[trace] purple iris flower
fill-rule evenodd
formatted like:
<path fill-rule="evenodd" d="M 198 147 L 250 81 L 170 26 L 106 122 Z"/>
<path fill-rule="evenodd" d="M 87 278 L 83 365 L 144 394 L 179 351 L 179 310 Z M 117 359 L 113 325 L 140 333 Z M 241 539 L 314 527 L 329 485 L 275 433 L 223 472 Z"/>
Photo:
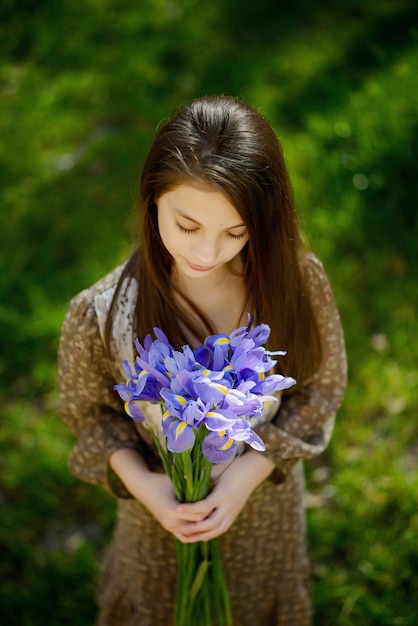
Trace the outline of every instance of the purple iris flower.
<path fill-rule="evenodd" d="M 135 343 L 138 355 L 133 366 L 124 360 L 123 369 L 127 377 L 126 383 L 115 385 L 115 389 L 124 401 L 126 412 L 135 420 L 143 421 L 144 417 L 137 403 L 142 400 L 161 403 L 164 410 L 162 426 L 168 449 L 172 452 L 183 452 L 192 448 L 196 440 L 196 433 L 202 426 L 206 428 L 207 433 L 202 443 L 202 452 L 209 462 L 216 463 L 231 459 L 235 454 L 237 441 L 244 441 L 257 450 L 264 450 L 264 444 L 254 431 L 249 420 L 254 417 L 261 416 L 266 402 L 276 400 L 271 394 L 275 391 L 290 388 L 296 381 L 278 374 L 266 375 L 277 363 L 271 357 L 284 352 L 269 352 L 262 347 L 270 335 L 270 328 L 264 323 L 248 330 L 250 320 L 248 316 L 248 323 L 229 335 L 217 334 L 209 336 L 202 345 L 193 350 L 185 344 L 179 352 L 170 345 L 166 336 L 160 329 L 154 328 L 155 340 L 148 334 L 142 345 L 137 339 Z"/>
<path fill-rule="evenodd" d="M 146 419 L 143 413 L 139 408 L 137 404 L 137 401 L 133 400 L 128 400 L 130 401 L 126 401 L 124 407 L 126 412 L 133 420 L 142 422 Z"/>
<path fill-rule="evenodd" d="M 237 420 L 236 415 L 231 411 L 227 409 L 212 409 L 206 413 L 204 420 L 205 424 L 209 431 L 221 432 L 229 429 L 233 427 Z"/>
<path fill-rule="evenodd" d="M 258 451 L 264 451 L 265 447 L 261 439 L 253 430 L 249 422 L 245 419 L 239 418 L 224 430 L 210 432 L 205 438 L 202 445 L 202 451 L 207 460 L 213 463 L 220 463 L 232 460 L 235 454 L 238 441 L 244 441 Z"/>
<path fill-rule="evenodd" d="M 205 346 L 209 348 L 212 352 L 211 369 L 217 371 L 221 371 L 224 366 L 228 364 L 228 357 L 230 349 L 230 340 L 228 336 L 220 334 L 209 336 L 205 341 Z"/>
<path fill-rule="evenodd" d="M 207 460 L 213 464 L 222 463 L 230 461 L 234 458 L 237 446 L 237 442 L 225 433 L 210 432 L 205 438 L 202 444 L 202 451 Z"/>
<path fill-rule="evenodd" d="M 196 438 L 194 430 L 186 421 L 178 420 L 173 420 L 164 427 L 164 434 L 167 440 L 167 449 L 171 452 L 179 453 L 184 452 L 192 448 L 195 442 Z"/>
<path fill-rule="evenodd" d="M 256 347 L 260 347 L 266 343 L 270 335 L 270 327 L 266 324 L 261 324 L 253 328 L 248 331 L 247 338 L 252 339 Z"/>
<path fill-rule="evenodd" d="M 277 374 L 273 374 L 258 382 L 253 389 L 253 393 L 263 394 L 268 394 L 274 391 L 283 390 L 291 387 L 296 384 L 296 380 L 291 377 L 285 377 L 281 375 Z"/>
<path fill-rule="evenodd" d="M 197 400 L 187 399 L 183 396 L 174 393 L 168 389 L 161 389 L 161 397 L 163 398 L 165 409 L 163 416 L 163 433 L 167 440 L 167 448 L 172 452 L 183 452 L 191 448 L 195 441 L 195 429 L 198 429 L 202 423 L 209 408 L 199 397 Z"/>
<path fill-rule="evenodd" d="M 193 352 L 189 346 L 183 346 L 182 351 L 171 350 L 171 354 L 164 359 L 164 365 L 166 370 L 171 376 L 175 376 L 179 372 L 183 370 L 191 371 L 195 365 L 196 361 Z"/>

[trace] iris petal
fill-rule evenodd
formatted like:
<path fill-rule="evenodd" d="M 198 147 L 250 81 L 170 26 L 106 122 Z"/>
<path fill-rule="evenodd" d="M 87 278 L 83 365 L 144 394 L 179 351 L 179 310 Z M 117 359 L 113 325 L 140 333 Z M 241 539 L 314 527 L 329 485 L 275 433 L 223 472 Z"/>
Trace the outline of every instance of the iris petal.
<path fill-rule="evenodd" d="M 178 453 L 187 451 L 194 445 L 195 439 L 195 435 L 193 429 L 185 422 L 177 420 L 172 422 L 167 431 L 167 448 L 172 452 L 176 452 Z"/>
<path fill-rule="evenodd" d="M 217 404 L 223 401 L 227 392 L 227 388 L 221 385 L 217 384 L 212 384 L 211 382 L 205 383 L 194 383 L 194 388 L 197 394 L 204 402 L 208 402 L 212 404 Z"/>
<path fill-rule="evenodd" d="M 230 411 L 208 411 L 205 416 L 204 421 L 208 429 L 212 431 L 222 431 L 226 429 L 236 422 L 236 416 Z"/>
<path fill-rule="evenodd" d="M 212 432 L 207 435 L 202 444 L 202 451 L 206 459 L 210 462 L 215 464 L 229 461 L 233 459 L 236 451 L 236 442 L 228 437 L 221 437 L 218 433 Z"/>
<path fill-rule="evenodd" d="M 126 412 L 133 420 L 138 421 L 144 421 L 145 417 L 144 415 L 137 405 L 135 401 L 129 400 L 129 401 L 125 402 L 125 410 Z"/>

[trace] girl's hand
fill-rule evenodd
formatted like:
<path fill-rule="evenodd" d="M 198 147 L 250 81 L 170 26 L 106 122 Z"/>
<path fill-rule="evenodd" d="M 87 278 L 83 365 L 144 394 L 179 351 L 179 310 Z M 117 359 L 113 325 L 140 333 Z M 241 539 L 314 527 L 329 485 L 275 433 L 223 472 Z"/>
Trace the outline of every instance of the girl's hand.
<path fill-rule="evenodd" d="M 182 503 L 177 506 L 177 512 L 181 516 L 188 517 L 190 521 L 180 524 L 177 537 L 186 544 L 198 541 L 206 541 L 218 537 L 229 529 L 241 511 L 252 492 L 273 470 L 274 464 L 264 456 L 258 453 L 249 451 L 244 454 L 233 462 L 220 475 L 213 490 L 206 499 L 195 503 Z"/>
<path fill-rule="evenodd" d="M 184 510 L 179 509 L 180 504 L 176 497 L 169 477 L 165 474 L 150 472 L 140 455 L 133 449 L 123 448 L 114 452 L 110 458 L 110 465 L 123 482 L 133 497 L 143 504 L 163 527 L 181 541 L 185 541 L 187 537 L 183 534 L 182 529 L 185 525 L 201 522 L 205 516 L 204 512 Z"/>
<path fill-rule="evenodd" d="M 150 512 L 167 531 L 171 533 L 178 539 L 184 543 L 187 538 L 182 531 L 185 525 L 201 522 L 204 518 L 205 512 L 181 510 L 179 501 L 176 498 L 170 479 L 166 474 L 154 473 L 150 473 L 147 479 L 147 490 L 141 489 L 137 497 L 135 493 L 135 489 L 131 490 L 133 496 L 137 498 Z"/>

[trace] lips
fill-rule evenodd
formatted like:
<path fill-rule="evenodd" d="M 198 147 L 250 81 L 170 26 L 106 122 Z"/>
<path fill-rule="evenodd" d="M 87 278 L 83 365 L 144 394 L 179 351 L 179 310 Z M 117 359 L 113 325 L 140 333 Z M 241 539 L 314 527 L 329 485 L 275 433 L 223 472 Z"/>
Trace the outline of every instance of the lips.
<path fill-rule="evenodd" d="M 188 263 L 189 266 L 192 270 L 197 271 L 204 272 L 213 269 L 214 266 L 203 266 L 195 265 L 189 262 Z"/>

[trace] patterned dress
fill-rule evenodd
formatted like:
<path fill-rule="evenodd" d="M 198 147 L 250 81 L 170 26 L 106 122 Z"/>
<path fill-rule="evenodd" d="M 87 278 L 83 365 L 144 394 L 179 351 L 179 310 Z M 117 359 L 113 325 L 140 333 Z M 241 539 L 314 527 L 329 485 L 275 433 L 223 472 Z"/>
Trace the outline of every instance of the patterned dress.
<path fill-rule="evenodd" d="M 112 387 L 124 379 L 120 364 L 123 359 L 133 360 L 133 313 L 138 285 L 134 282 L 121 292 L 111 342 L 113 358 L 106 352 L 103 339 L 106 316 L 121 269 L 119 267 L 92 287 L 82 292 L 72 300 L 63 325 L 58 360 L 58 411 L 77 437 L 69 461 L 70 471 L 81 480 L 104 486 L 117 498 L 117 516 L 113 539 L 105 557 L 98 597 L 98 626 L 171 626 L 176 577 L 175 540 L 138 501 L 133 498 L 109 466 L 108 459 L 113 452 L 123 447 L 137 449 L 153 471 L 162 471 L 154 443 L 145 425 L 130 420 L 124 412 L 122 402 Z M 344 340 L 339 316 L 327 277 L 321 263 L 312 255 L 306 255 L 304 265 L 318 320 L 323 348 L 323 360 L 316 374 L 293 394 L 283 398 L 280 409 L 255 428 L 267 447 L 265 454 L 276 464 L 276 469 L 254 491 L 232 527 L 219 540 L 232 604 L 235 626 L 309 626 L 311 619 L 310 587 L 305 528 L 303 462 L 320 454 L 329 443 L 337 410 L 340 405 L 346 384 L 347 370 Z M 143 408 L 149 420 L 155 420 L 155 405 L 145 402 Z"/>

